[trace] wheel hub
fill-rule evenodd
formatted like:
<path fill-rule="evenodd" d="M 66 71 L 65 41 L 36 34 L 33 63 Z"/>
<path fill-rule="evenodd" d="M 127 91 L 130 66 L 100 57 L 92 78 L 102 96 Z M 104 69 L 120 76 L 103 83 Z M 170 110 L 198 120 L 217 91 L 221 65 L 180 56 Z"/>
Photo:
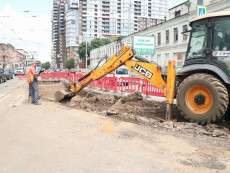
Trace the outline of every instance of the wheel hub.
<path fill-rule="evenodd" d="M 205 96 L 201 94 L 199 94 L 194 97 L 194 102 L 198 105 L 204 105 L 205 103 Z"/>
<path fill-rule="evenodd" d="M 213 102 L 213 96 L 210 90 L 204 86 L 202 85 L 194 85 L 196 86 L 192 86 L 189 90 L 188 89 L 185 95 L 185 102 L 187 106 L 188 106 L 191 111 L 198 115 L 198 116 L 203 114 L 207 112 L 212 108 Z"/>

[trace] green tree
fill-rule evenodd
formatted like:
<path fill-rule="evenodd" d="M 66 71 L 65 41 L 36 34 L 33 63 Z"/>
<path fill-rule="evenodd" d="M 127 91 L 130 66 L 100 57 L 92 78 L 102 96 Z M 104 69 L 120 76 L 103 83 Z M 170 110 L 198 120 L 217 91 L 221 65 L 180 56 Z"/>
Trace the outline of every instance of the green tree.
<path fill-rule="evenodd" d="M 49 69 L 51 65 L 50 62 L 46 62 L 42 64 L 42 68 L 48 70 Z"/>
<path fill-rule="evenodd" d="M 15 48 L 12 44 L 8 43 L 7 42 L 7 46 L 13 48 L 11 49 L 15 49 Z"/>
<path fill-rule="evenodd" d="M 92 40 L 90 46 L 91 44 L 91 50 L 95 49 L 107 44 L 111 43 L 111 40 L 106 38 L 96 38 Z"/>
<path fill-rule="evenodd" d="M 86 42 L 82 42 L 84 43 L 81 43 L 79 47 L 79 51 L 78 51 L 80 59 L 84 60 L 85 59 L 86 49 Z M 87 43 L 87 53 L 89 58 L 90 54 L 90 49 L 91 51 L 89 43 Z"/>
<path fill-rule="evenodd" d="M 89 58 L 90 55 L 90 51 L 94 49 L 98 48 L 107 44 L 111 43 L 111 40 L 106 38 L 97 38 L 93 39 L 90 43 L 87 43 L 87 52 Z M 80 59 L 85 60 L 86 48 L 86 43 L 84 42 L 80 44 L 79 49 L 79 53 L 78 51 Z"/>
<path fill-rule="evenodd" d="M 66 68 L 69 69 L 73 69 L 75 66 L 75 60 L 74 59 L 71 59 L 67 60 L 67 61 L 65 65 Z"/>

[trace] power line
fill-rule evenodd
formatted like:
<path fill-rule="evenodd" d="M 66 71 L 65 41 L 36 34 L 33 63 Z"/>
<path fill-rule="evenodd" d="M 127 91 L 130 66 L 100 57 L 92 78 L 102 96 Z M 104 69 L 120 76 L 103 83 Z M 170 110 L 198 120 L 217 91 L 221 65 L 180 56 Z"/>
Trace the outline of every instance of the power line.
<path fill-rule="evenodd" d="M 33 41 L 27 40 L 25 40 L 18 35 L 16 31 L 12 28 L 11 28 L 7 25 L 0 21 L 0 24 L 3 26 L 5 26 L 3 27 L 8 29 L 8 31 L 9 31 L 15 35 L 16 37 L 15 41 L 16 40 L 18 40 L 24 42 L 29 42 L 33 44 L 39 45 L 43 45 L 41 43 Z"/>

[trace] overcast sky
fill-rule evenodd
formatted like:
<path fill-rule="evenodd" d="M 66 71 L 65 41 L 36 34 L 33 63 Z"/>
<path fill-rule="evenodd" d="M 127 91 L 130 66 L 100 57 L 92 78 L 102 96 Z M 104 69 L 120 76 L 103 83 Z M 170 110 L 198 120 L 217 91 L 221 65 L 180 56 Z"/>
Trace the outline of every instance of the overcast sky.
<path fill-rule="evenodd" d="M 43 61 L 50 60 L 51 50 L 51 18 L 52 4 L 53 0 L 0 0 L 0 42 L 13 44 L 17 48 L 21 48 L 27 51 L 31 51 L 35 54 L 37 58 Z M 169 5 L 170 9 L 173 5 L 177 5 L 187 0 L 169 0 Z"/>
<path fill-rule="evenodd" d="M 51 48 L 51 20 L 52 0 L 0 0 L 0 42 L 9 43 L 13 44 L 17 48 L 22 48 L 28 51 L 32 51 L 37 58 L 43 61 L 50 60 Z"/>

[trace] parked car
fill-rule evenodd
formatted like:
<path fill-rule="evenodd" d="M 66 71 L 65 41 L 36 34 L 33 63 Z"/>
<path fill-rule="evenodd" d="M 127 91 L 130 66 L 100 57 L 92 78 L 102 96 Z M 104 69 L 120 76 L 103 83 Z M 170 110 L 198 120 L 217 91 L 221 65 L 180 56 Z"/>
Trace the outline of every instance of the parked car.
<path fill-rule="evenodd" d="M 124 77 L 129 77 L 129 73 L 128 69 L 124 67 L 121 67 L 116 70 L 115 71 L 115 77 L 119 78 Z"/>
<path fill-rule="evenodd" d="M 4 72 L 5 75 L 7 80 L 13 79 L 14 77 L 14 71 L 11 69 L 5 69 Z"/>
<path fill-rule="evenodd" d="M 128 82 L 124 80 L 121 79 L 123 78 L 130 77 L 130 73 L 127 68 L 122 66 L 122 67 L 119 68 L 113 72 L 105 76 L 112 77 L 117 77 L 115 78 L 119 79 L 117 83 L 118 86 L 128 86 Z"/>
<path fill-rule="evenodd" d="M 25 69 L 22 67 L 20 67 L 16 69 L 14 73 L 16 75 L 24 75 L 25 73 Z"/>
<path fill-rule="evenodd" d="M 2 68 L 0 68 L 0 83 L 6 82 L 7 80 L 6 75 L 4 73 L 4 69 Z"/>

